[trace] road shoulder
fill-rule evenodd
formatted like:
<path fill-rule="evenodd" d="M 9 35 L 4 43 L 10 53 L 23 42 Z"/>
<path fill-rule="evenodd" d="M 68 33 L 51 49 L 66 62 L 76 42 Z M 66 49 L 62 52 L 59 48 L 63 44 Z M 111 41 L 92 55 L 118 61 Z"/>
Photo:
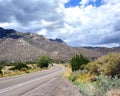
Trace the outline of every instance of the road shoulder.
<path fill-rule="evenodd" d="M 77 88 L 77 86 L 76 88 L 73 84 L 72 86 L 72 83 L 68 81 L 68 80 L 61 76 L 57 76 L 57 77 L 53 79 L 50 81 L 49 81 L 46 83 L 42 85 L 41 85 L 38 87 L 28 92 L 21 96 L 82 96 L 79 92 Z"/>

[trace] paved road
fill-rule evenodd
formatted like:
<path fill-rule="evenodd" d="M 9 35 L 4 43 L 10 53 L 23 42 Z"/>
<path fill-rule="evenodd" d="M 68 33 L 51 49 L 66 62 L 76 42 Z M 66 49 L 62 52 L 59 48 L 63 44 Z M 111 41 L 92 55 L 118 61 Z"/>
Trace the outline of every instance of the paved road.
<path fill-rule="evenodd" d="M 49 81 L 53 80 L 58 76 L 64 71 L 64 67 L 59 66 L 55 65 L 54 66 L 54 67 L 46 71 L 36 72 L 37 73 L 32 73 L 25 75 L 18 76 L 5 78 L 1 78 L 0 81 L 0 96 L 22 96 L 20 95 L 24 94 L 29 91 Z"/>

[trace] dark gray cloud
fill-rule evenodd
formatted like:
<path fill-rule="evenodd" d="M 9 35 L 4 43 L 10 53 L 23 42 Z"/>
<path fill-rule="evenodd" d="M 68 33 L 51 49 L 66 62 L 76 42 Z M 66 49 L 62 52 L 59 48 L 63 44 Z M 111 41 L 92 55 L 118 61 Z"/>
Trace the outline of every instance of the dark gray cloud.
<path fill-rule="evenodd" d="M 23 0 L 25 1 L 21 0 L 17 1 L 18 0 L 12 0 L 8 2 L 6 1 L 5 3 L 4 1 L 1 3 L 0 10 L 1 8 L 0 15 L 1 13 L 0 18 L 1 18 L 0 21 L 5 22 L 7 21 L 8 22 L 10 21 L 11 17 L 13 17 L 19 22 L 23 24 L 27 24 L 32 21 L 44 19 L 49 20 L 54 20 L 55 18 L 55 20 L 59 17 L 56 17 L 57 13 L 56 14 L 55 10 L 53 10 L 54 7 L 55 9 L 57 5 L 58 4 L 54 5 L 47 4 L 47 2 L 30 0 Z M 54 15 L 55 13 L 56 15 Z"/>
<path fill-rule="evenodd" d="M 103 44 L 114 43 L 118 43 L 119 45 L 120 41 L 120 31 L 116 32 L 110 34 L 106 34 L 108 35 L 103 37 L 103 39 L 98 43 Z"/>

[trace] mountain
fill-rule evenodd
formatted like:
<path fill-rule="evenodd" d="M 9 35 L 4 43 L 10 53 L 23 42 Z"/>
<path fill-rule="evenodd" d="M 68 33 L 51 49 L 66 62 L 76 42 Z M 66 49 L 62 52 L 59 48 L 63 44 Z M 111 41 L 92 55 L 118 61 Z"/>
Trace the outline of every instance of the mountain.
<path fill-rule="evenodd" d="M 29 33 L 17 32 L 16 30 L 12 29 L 6 29 L 0 28 L 0 61 L 4 61 L 2 60 L 14 62 L 15 61 L 32 61 L 36 60 L 40 57 L 44 55 L 49 55 L 53 60 L 58 61 L 69 61 L 72 56 L 76 54 L 80 54 L 80 53 L 91 59 L 95 59 L 98 58 L 103 55 L 100 52 L 91 50 L 86 48 L 78 47 L 80 48 L 74 48 L 69 46 L 62 40 L 58 38 L 56 39 L 48 39 L 41 35 L 38 35 L 33 33 Z"/>

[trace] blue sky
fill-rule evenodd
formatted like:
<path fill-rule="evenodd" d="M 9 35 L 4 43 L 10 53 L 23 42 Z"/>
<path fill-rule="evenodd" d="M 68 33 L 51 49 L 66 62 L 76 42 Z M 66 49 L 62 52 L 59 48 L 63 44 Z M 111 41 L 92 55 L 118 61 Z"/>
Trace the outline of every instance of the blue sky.
<path fill-rule="evenodd" d="M 65 4 L 65 7 L 77 6 L 81 5 L 79 4 L 80 2 L 80 0 L 71 0 Z"/>
<path fill-rule="evenodd" d="M 65 4 L 66 9 L 67 7 L 71 7 L 80 6 L 81 4 L 80 5 L 81 0 L 71 0 Z M 94 6 L 99 7 L 102 5 L 103 5 L 104 1 L 103 3 L 103 0 L 96 0 L 95 2 L 91 0 L 87 5 L 86 3 L 86 6 L 90 5 Z"/>
<path fill-rule="evenodd" d="M 120 0 L 18 0 L 0 0 L 0 27 L 6 28 L 10 28 L 23 32 L 31 32 L 36 33 L 40 35 L 44 35 L 47 38 L 53 38 L 51 39 L 59 38 L 63 39 L 68 45 L 73 46 L 96 46 L 109 47 L 120 46 Z"/>

